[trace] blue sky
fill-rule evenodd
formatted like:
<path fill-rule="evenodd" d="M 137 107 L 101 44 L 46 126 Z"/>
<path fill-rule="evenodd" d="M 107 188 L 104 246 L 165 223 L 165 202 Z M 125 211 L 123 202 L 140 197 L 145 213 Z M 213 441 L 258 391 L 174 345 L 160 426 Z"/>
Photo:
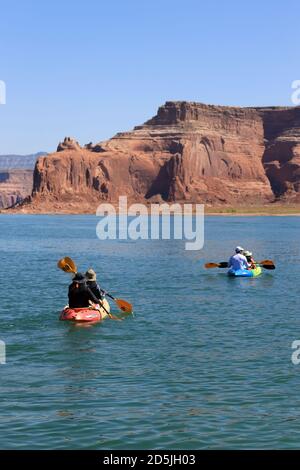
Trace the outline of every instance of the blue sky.
<path fill-rule="evenodd" d="M 0 1 L 0 79 L 5 81 L 7 89 L 6 105 L 0 105 L 0 153 L 29 153 L 41 150 L 52 151 L 66 135 L 75 137 L 82 144 L 99 141 L 144 122 L 156 113 L 157 108 L 167 100 L 189 100 L 214 104 L 248 106 L 261 105 L 291 105 L 291 82 L 300 78 L 300 2 L 295 0 L 278 1 L 274 0 L 244 2 L 240 1 L 161 0 L 143 1 L 130 0 L 40 1 L 34 0 Z"/>

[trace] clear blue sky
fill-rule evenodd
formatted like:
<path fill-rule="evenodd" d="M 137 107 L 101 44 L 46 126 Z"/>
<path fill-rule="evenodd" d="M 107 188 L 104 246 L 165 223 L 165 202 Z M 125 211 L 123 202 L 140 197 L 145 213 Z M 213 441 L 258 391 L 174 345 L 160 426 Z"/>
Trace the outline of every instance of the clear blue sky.
<path fill-rule="evenodd" d="M 150 0 L 103 0 L 68 1 L 0 0 L 0 79 L 7 83 L 7 105 L 0 105 L 0 153 L 29 153 L 41 150 L 53 151 L 59 141 L 67 135 L 74 136 L 81 144 L 100 141 L 143 122 L 155 114 L 158 107 L 167 100 L 190 100 L 215 104 L 247 106 L 258 105 L 291 105 L 291 82 L 300 78 L 300 0 L 257 0 L 246 2 L 235 0 Z"/>

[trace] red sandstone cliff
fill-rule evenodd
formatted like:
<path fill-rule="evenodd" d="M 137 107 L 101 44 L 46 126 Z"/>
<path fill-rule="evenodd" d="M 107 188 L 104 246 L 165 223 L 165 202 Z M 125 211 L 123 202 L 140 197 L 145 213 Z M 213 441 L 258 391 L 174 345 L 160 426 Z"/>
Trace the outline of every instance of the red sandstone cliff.
<path fill-rule="evenodd" d="M 57 152 L 39 159 L 35 167 L 33 193 L 26 210 L 39 211 L 93 212 L 101 201 L 117 203 L 119 195 L 127 195 L 129 202 L 161 201 L 194 202 L 216 205 L 225 204 L 264 203 L 272 200 L 276 197 L 297 198 L 300 190 L 300 108 L 244 108 L 215 106 L 186 102 L 168 102 L 160 108 L 156 116 L 129 132 L 120 133 L 108 141 L 87 145 L 83 148 L 74 140 L 67 138 L 58 147 Z"/>
<path fill-rule="evenodd" d="M 276 197 L 283 200 L 300 202 L 300 106 L 293 108 L 258 108 L 258 112 L 262 117 L 264 125 L 265 145 L 265 149 L 263 157 L 263 163 L 267 176 L 270 181 L 272 189 Z"/>

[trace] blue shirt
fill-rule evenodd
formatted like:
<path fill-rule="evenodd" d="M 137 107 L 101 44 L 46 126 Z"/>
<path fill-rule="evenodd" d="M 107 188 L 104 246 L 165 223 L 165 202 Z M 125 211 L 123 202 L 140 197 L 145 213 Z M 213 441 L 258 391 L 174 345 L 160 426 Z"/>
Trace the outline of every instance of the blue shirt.
<path fill-rule="evenodd" d="M 248 269 L 248 263 L 246 257 L 240 253 L 238 253 L 234 255 L 229 259 L 229 266 L 227 267 L 231 268 L 236 271 L 239 270 Z"/>

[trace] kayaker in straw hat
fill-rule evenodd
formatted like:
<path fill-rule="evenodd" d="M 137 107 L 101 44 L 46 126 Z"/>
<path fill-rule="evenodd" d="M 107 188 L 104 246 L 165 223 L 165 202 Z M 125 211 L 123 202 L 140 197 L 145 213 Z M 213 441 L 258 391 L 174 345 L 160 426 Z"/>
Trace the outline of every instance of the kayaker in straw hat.
<path fill-rule="evenodd" d="M 255 261 L 254 260 L 252 256 L 252 252 L 251 252 L 247 250 L 246 249 L 243 253 L 246 258 L 249 265 L 250 265 L 249 269 L 255 269 L 256 267 Z"/>
<path fill-rule="evenodd" d="M 95 271 L 91 268 L 89 268 L 85 274 L 87 281 L 87 285 L 89 288 L 93 293 L 99 300 L 103 300 L 103 299 L 105 295 L 105 290 L 101 289 L 97 282 L 97 276 Z"/>
<path fill-rule="evenodd" d="M 247 269 L 248 271 L 249 265 L 247 259 L 243 254 L 244 250 L 241 246 L 237 246 L 235 250 L 235 255 L 231 256 L 229 260 L 228 267 L 233 269 L 234 271 L 243 270 Z"/>
<path fill-rule="evenodd" d="M 85 276 L 81 273 L 77 273 L 73 278 L 72 284 L 69 287 L 68 298 L 69 296 L 69 308 L 85 308 L 90 306 L 90 302 L 93 302 L 94 304 L 98 304 L 98 299 L 87 285 Z"/>

